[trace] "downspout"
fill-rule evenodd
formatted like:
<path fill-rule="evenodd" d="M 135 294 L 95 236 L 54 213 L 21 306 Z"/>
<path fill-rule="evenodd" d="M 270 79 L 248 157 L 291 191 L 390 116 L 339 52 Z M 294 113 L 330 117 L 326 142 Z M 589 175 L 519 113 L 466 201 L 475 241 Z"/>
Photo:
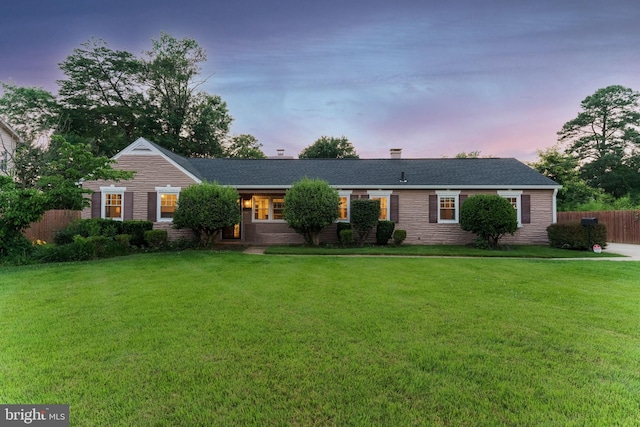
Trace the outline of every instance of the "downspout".
<path fill-rule="evenodd" d="M 552 222 L 553 224 L 557 223 L 557 201 L 556 197 L 558 192 L 558 188 L 555 188 L 553 193 L 552 208 Z"/>

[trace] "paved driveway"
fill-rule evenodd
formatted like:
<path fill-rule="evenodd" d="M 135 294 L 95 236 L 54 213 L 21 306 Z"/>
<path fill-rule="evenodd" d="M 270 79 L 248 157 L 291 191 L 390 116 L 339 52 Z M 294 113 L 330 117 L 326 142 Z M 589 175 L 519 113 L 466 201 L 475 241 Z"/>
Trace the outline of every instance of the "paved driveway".
<path fill-rule="evenodd" d="M 627 261 L 640 261 L 640 245 L 629 244 L 611 243 L 607 243 L 607 246 L 604 250 L 607 252 L 623 255 L 629 258 L 597 258 L 600 259 L 612 260 Z"/>

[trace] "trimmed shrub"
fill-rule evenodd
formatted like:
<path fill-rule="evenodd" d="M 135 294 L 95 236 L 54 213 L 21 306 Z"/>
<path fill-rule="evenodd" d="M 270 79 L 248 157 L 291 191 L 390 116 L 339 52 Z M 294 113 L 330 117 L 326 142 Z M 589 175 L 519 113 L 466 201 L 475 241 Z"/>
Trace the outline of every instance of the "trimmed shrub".
<path fill-rule="evenodd" d="M 395 246 L 396 245 L 401 245 L 406 238 L 407 235 L 406 230 L 399 229 L 395 229 L 393 233 L 393 238 Z"/>
<path fill-rule="evenodd" d="M 354 244 L 353 231 L 354 230 L 348 229 L 343 229 L 340 233 L 340 243 L 344 246 L 351 246 Z"/>
<path fill-rule="evenodd" d="M 381 220 L 377 222 L 376 233 L 376 245 L 386 245 L 391 238 L 393 234 L 395 228 L 395 224 L 393 221 Z"/>
<path fill-rule="evenodd" d="M 351 224 L 347 222 L 337 222 L 337 236 L 340 241 L 341 235 L 341 231 L 346 230 L 351 230 L 352 228 Z"/>
<path fill-rule="evenodd" d="M 284 202 L 283 217 L 292 229 L 303 236 L 306 244 L 315 246 L 319 245 L 320 232 L 326 227 L 332 224 L 338 217 L 338 211 L 340 204 L 339 193 L 333 188 L 325 180 L 304 178 L 299 181 L 295 182 L 285 195 Z"/>
<path fill-rule="evenodd" d="M 219 232 L 226 227 L 239 223 L 241 219 L 241 209 L 238 202 L 239 195 L 236 189 L 228 186 L 222 186 L 216 183 L 202 182 L 204 183 L 192 185 L 182 190 L 173 219 L 173 227 L 177 229 L 190 228 L 199 236 L 201 247 L 212 247 Z"/>
<path fill-rule="evenodd" d="M 497 248 L 499 239 L 507 233 L 513 235 L 518 227 L 516 211 L 508 200 L 498 195 L 490 194 L 479 194 L 467 198 L 460 210 L 460 225 L 463 230 L 472 232 L 478 235 L 476 247 L 482 247 Z"/>
<path fill-rule="evenodd" d="M 358 245 L 362 245 L 367 239 L 370 233 L 371 229 L 377 225 L 380 214 L 380 204 L 379 200 L 369 199 L 356 199 L 351 202 L 351 224 L 356 236 L 356 241 Z"/>
<path fill-rule="evenodd" d="M 130 235 L 130 244 L 137 246 L 145 245 L 144 232 L 152 229 L 153 225 L 152 221 L 137 220 L 117 221 L 109 219 L 96 218 L 73 221 L 65 229 L 59 230 L 54 237 L 54 242 L 59 245 L 69 244 L 73 242 L 75 236 L 89 237 L 96 236 L 102 236 L 114 239 L 117 235 L 126 234 Z"/>
<path fill-rule="evenodd" d="M 144 236 L 147 245 L 151 248 L 158 248 L 162 247 L 166 245 L 168 241 L 168 234 L 166 230 L 162 230 L 158 229 L 159 230 L 149 230 L 145 231 Z"/>
<path fill-rule="evenodd" d="M 130 244 L 136 246 L 141 247 L 146 244 L 145 236 L 145 232 L 153 229 L 153 222 L 144 220 L 128 220 L 121 222 L 122 226 L 121 230 L 118 234 L 128 234 L 130 237 Z"/>
<path fill-rule="evenodd" d="M 129 249 L 130 245 L 130 236 L 127 234 L 119 234 L 114 237 L 114 241 L 115 241 L 121 246 L 125 248 Z"/>
<path fill-rule="evenodd" d="M 104 236 L 96 236 L 84 237 L 77 234 L 71 243 L 61 245 L 53 244 L 37 246 L 34 248 L 33 259 L 39 262 L 60 262 L 83 261 L 106 257 L 122 256 L 128 254 L 130 249 L 129 239 L 129 235 L 118 235 L 111 238 Z"/>
<path fill-rule="evenodd" d="M 584 226 L 579 222 L 569 222 L 571 223 L 553 224 L 547 227 L 547 234 L 551 247 L 580 250 L 590 250 L 596 244 L 600 245 L 602 248 L 606 247 L 607 237 L 607 230 L 605 224 L 599 224 L 591 226 Z"/>

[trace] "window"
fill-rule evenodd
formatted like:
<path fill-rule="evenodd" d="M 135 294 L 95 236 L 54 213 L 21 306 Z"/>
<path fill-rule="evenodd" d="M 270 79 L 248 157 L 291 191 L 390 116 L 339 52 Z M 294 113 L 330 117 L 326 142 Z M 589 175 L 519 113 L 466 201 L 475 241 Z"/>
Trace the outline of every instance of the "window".
<path fill-rule="evenodd" d="M 438 205 L 438 223 L 457 223 L 459 213 L 458 211 L 459 191 L 437 191 Z"/>
<path fill-rule="evenodd" d="M 120 220 L 124 220 L 124 198 L 125 188 L 112 186 L 108 187 L 101 187 L 101 192 L 102 196 L 101 205 L 102 206 L 101 217 L 107 219 Z"/>
<path fill-rule="evenodd" d="M 273 219 L 276 220 L 283 220 L 283 216 L 284 200 L 283 198 L 274 198 L 273 200 L 272 198 L 272 203 Z"/>
<path fill-rule="evenodd" d="M 351 191 L 339 191 L 340 203 L 338 213 L 338 221 L 350 221 L 350 205 Z"/>
<path fill-rule="evenodd" d="M 516 211 L 518 227 L 522 227 L 522 216 L 521 201 L 522 191 L 498 191 L 498 195 L 508 200 Z"/>
<path fill-rule="evenodd" d="M 389 210 L 390 206 L 389 198 L 390 198 L 391 191 L 369 191 L 368 193 L 370 198 L 373 200 L 379 200 L 380 204 L 380 213 L 379 220 L 389 220 L 390 216 Z"/>
<path fill-rule="evenodd" d="M 6 151 L 0 154 L 0 172 L 5 172 L 6 174 L 8 167 L 8 154 Z"/>
<path fill-rule="evenodd" d="M 284 221 L 283 216 L 284 200 L 283 196 L 253 196 L 253 221 L 273 221 L 282 222 Z"/>
<path fill-rule="evenodd" d="M 157 214 L 156 218 L 158 222 L 168 221 L 172 221 L 181 189 L 180 187 L 169 187 L 156 187 L 156 192 L 158 193 L 156 210 Z"/>

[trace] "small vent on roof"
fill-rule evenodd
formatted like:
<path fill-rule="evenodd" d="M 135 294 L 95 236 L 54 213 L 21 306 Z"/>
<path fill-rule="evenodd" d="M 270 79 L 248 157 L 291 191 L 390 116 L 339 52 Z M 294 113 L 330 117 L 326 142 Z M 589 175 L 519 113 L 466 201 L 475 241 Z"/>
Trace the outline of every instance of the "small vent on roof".
<path fill-rule="evenodd" d="M 408 182 L 407 181 L 407 179 L 405 177 L 405 172 L 403 172 L 405 171 L 401 172 L 401 176 L 399 182 L 404 183 Z"/>
<path fill-rule="evenodd" d="M 147 146 L 143 146 L 145 145 L 141 146 L 134 147 L 132 151 L 139 152 L 151 152 L 151 149 Z"/>

